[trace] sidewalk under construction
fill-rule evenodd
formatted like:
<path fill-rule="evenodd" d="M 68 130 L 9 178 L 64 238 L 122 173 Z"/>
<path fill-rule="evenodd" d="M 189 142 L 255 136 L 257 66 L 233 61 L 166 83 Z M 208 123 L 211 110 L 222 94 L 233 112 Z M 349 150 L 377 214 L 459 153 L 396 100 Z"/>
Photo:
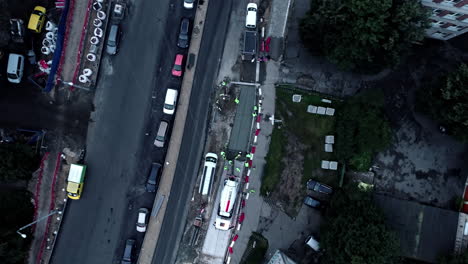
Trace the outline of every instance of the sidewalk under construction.
<path fill-rule="evenodd" d="M 248 152 L 251 129 L 253 123 L 254 113 L 254 108 L 256 101 L 256 86 L 240 86 L 239 102 L 237 106 L 234 124 L 232 129 L 228 146 L 228 154 L 236 154 L 240 152 L 244 153 Z"/>

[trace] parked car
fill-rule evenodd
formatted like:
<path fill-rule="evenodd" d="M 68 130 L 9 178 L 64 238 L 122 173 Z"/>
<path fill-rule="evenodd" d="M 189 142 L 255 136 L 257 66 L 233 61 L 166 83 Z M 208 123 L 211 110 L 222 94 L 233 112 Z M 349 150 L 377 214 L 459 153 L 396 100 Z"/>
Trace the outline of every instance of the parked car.
<path fill-rule="evenodd" d="M 194 0 L 183 0 L 183 4 L 184 8 L 188 9 L 192 9 L 194 6 Z"/>
<path fill-rule="evenodd" d="M 45 23 L 46 15 L 46 10 L 44 7 L 40 6 L 35 6 L 28 23 L 28 29 L 29 29 L 36 33 L 41 33 L 43 27 Z"/>
<path fill-rule="evenodd" d="M 156 192 L 158 187 L 159 181 L 159 177 L 162 166 L 161 164 L 157 163 L 152 163 L 150 173 L 147 180 L 146 187 L 146 191 L 149 192 Z"/>
<path fill-rule="evenodd" d="M 167 135 L 169 128 L 169 124 L 167 121 L 163 120 L 162 120 L 159 125 L 156 137 L 154 141 L 154 145 L 161 148 L 164 147 Z"/>
<path fill-rule="evenodd" d="M 318 182 L 313 180 L 309 180 L 307 183 L 307 189 L 310 190 L 326 194 L 332 194 L 333 190 L 332 187 L 329 186 Z"/>
<path fill-rule="evenodd" d="M 318 241 L 311 235 L 308 237 L 307 238 L 305 242 L 307 246 L 308 246 L 314 250 L 318 252 L 319 250 L 320 252 L 320 245 Z"/>
<path fill-rule="evenodd" d="M 132 264 L 133 252 L 135 245 L 135 240 L 131 239 L 127 239 L 126 242 L 125 248 L 124 249 L 124 253 L 121 262 L 121 264 Z"/>
<path fill-rule="evenodd" d="M 178 95 L 178 91 L 174 89 L 168 88 L 166 94 L 165 100 L 163 108 L 163 113 L 170 115 L 173 115 L 175 112 L 176 104 Z"/>
<path fill-rule="evenodd" d="M 257 13 L 257 4 L 255 3 L 249 3 L 247 6 L 246 24 L 246 28 L 253 29 L 257 28 L 256 27 Z"/>
<path fill-rule="evenodd" d="M 110 26 L 109 34 L 107 39 L 106 48 L 106 52 L 110 55 L 115 55 L 118 51 L 119 44 L 120 40 L 121 34 L 120 26 L 118 24 L 114 24 Z"/>
<path fill-rule="evenodd" d="M 310 196 L 306 196 L 304 200 L 304 204 L 312 208 L 319 209 L 323 209 L 324 207 L 323 203 L 315 199 Z"/>
<path fill-rule="evenodd" d="M 24 62 L 25 58 L 23 55 L 12 53 L 9 54 L 7 69 L 7 78 L 9 82 L 14 83 L 20 83 L 23 76 L 24 68 Z"/>
<path fill-rule="evenodd" d="M 189 44 L 189 32 L 190 22 L 188 18 L 183 18 L 180 25 L 180 29 L 178 39 L 177 46 L 181 48 L 188 48 Z"/>
<path fill-rule="evenodd" d="M 23 40 L 25 32 L 24 23 L 22 19 L 10 19 L 10 34 L 13 41 L 17 43 L 23 43 L 24 39 Z"/>
<path fill-rule="evenodd" d="M 184 57 L 185 56 L 181 54 L 177 54 L 175 58 L 174 67 L 173 65 L 172 71 L 172 75 L 178 77 L 182 76 L 182 68 Z"/>
<path fill-rule="evenodd" d="M 136 230 L 139 232 L 144 232 L 146 231 L 147 223 L 149 212 L 149 210 L 145 208 L 140 208 L 138 211 L 138 216 L 136 226 Z"/>

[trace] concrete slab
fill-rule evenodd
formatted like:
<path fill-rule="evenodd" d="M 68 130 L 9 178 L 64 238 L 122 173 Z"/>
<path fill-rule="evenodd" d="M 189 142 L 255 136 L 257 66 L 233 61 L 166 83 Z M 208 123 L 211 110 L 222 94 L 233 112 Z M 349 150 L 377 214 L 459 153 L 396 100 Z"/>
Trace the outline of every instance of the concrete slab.
<path fill-rule="evenodd" d="M 325 144 L 324 147 L 325 152 L 333 152 L 333 145 L 331 144 Z"/>
<path fill-rule="evenodd" d="M 330 165 L 330 161 L 324 160 L 322 160 L 321 164 L 321 168 L 324 169 L 329 169 Z"/>
<path fill-rule="evenodd" d="M 307 112 L 310 113 L 316 114 L 317 112 L 318 107 L 313 105 L 309 105 L 307 108 Z"/>
<path fill-rule="evenodd" d="M 328 108 L 327 106 L 325 114 L 331 116 L 333 116 L 335 112 L 335 109 L 333 108 Z"/>
<path fill-rule="evenodd" d="M 325 138 L 325 143 L 330 144 L 334 144 L 334 135 L 327 135 Z"/>
<path fill-rule="evenodd" d="M 329 165 L 329 169 L 332 170 L 337 170 L 338 166 L 338 162 L 334 161 L 330 161 Z"/>
<path fill-rule="evenodd" d="M 239 104 L 237 105 L 237 109 L 233 127 L 231 133 L 228 148 L 229 151 L 236 152 L 248 152 L 248 146 L 253 118 L 252 114 L 254 105 L 255 105 L 256 95 L 255 87 L 247 86 L 241 86 L 240 89 Z"/>
<path fill-rule="evenodd" d="M 321 107 L 319 106 L 317 110 L 317 114 L 321 115 L 325 115 L 326 111 L 326 108 L 325 107 Z"/>

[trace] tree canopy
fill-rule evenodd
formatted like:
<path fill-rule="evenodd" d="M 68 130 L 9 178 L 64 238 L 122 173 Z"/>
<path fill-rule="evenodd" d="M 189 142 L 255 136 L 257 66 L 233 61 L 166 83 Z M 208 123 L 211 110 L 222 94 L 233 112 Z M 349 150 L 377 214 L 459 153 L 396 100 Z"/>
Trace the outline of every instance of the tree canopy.
<path fill-rule="evenodd" d="M 373 201 L 372 193 L 360 190 L 354 185 L 352 185 L 336 193 L 333 197 L 323 225 L 321 228 L 321 244 L 324 254 L 322 263 L 345 264 L 386 264 L 399 263 L 399 245 L 395 235 L 385 224 L 385 219 L 383 214 Z"/>
<path fill-rule="evenodd" d="M 440 122 L 443 126 L 447 128 L 448 133 L 452 134 L 461 141 L 468 142 L 468 84 L 468 66 L 465 64 L 460 64 L 457 69 L 434 80 L 421 88 L 418 93 L 419 105 L 423 111 L 428 113 L 435 119 Z"/>
<path fill-rule="evenodd" d="M 28 256 L 29 245 L 32 238 L 29 233 L 26 239 L 21 238 L 16 232 L 20 227 L 32 222 L 34 210 L 31 201 L 31 194 L 27 191 L 12 191 L 2 190 L 0 193 L 0 209 L 2 213 L 0 215 L 0 258 L 4 264 L 18 264 L 25 263 Z M 27 229 L 22 232 L 24 233 L 28 233 Z"/>
<path fill-rule="evenodd" d="M 301 22 L 300 29 L 303 42 L 306 46 L 323 54 L 331 61 L 344 70 L 376 71 L 386 67 L 392 67 L 399 63 L 401 55 L 408 51 L 412 44 L 423 40 L 426 29 L 429 25 L 428 19 L 429 15 L 428 11 L 421 4 L 418 0 L 330 0 L 326 1 L 318 0 L 312 0 L 311 9 Z"/>
<path fill-rule="evenodd" d="M 372 90 L 349 99 L 337 110 L 336 135 L 337 138 L 336 143 L 336 153 L 339 160 L 348 163 L 352 169 L 360 171 L 367 171 L 371 165 L 372 159 L 375 153 L 384 149 L 391 143 L 391 128 L 383 109 L 384 100 L 382 91 L 378 90 Z"/>
<path fill-rule="evenodd" d="M 16 144 L 0 144 L 0 157 L 2 157 L 0 160 L 0 181 L 9 181 L 18 179 L 21 180 L 28 180 L 31 178 L 32 174 L 38 167 L 39 161 L 39 157 L 35 153 L 32 148 L 27 145 L 15 143 Z"/>

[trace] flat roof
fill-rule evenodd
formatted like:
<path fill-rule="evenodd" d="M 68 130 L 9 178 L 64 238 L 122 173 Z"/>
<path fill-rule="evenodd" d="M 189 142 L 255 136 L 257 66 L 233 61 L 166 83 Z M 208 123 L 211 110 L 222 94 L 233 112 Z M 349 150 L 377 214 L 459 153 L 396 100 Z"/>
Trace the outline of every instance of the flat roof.
<path fill-rule="evenodd" d="M 239 104 L 237 106 L 236 113 L 233 126 L 230 137 L 228 147 L 229 151 L 231 151 L 235 153 L 240 152 L 249 152 L 248 145 L 251 134 L 251 128 L 253 116 L 252 116 L 256 98 L 256 86 L 240 86 Z"/>
<path fill-rule="evenodd" d="M 85 165 L 71 164 L 69 173 L 68 177 L 68 181 L 75 182 L 82 182 L 83 178 L 84 178 L 86 166 Z"/>
<path fill-rule="evenodd" d="M 402 255 L 409 258 L 420 260 L 431 263 L 437 263 L 439 257 L 448 255 L 453 253 L 454 249 L 457 230 L 459 213 L 454 211 L 425 205 L 416 202 L 404 200 L 378 194 L 374 196 L 376 202 L 385 214 L 387 222 L 390 227 L 394 229 L 398 236 L 400 241 Z"/>

